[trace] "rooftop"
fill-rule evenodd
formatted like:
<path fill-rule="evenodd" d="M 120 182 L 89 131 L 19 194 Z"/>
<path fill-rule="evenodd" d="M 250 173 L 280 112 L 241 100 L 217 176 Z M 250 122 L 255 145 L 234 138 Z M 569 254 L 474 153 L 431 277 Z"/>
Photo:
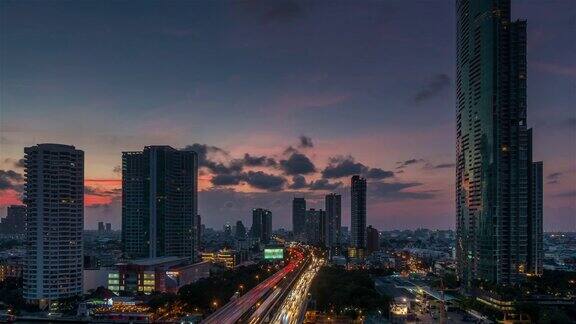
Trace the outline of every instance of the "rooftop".
<path fill-rule="evenodd" d="M 118 265 L 130 264 L 144 266 L 149 266 L 175 262 L 184 262 L 189 260 L 189 258 L 185 258 L 173 256 L 167 256 L 165 257 L 149 258 L 133 260 L 130 260 L 126 262 L 120 263 Z"/>

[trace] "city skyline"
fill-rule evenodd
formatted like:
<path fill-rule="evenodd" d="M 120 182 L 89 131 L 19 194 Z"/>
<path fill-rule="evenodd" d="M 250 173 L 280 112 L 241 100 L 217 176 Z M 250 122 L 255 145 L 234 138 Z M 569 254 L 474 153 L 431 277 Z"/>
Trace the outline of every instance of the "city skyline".
<path fill-rule="evenodd" d="M 228 324 L 237 323 L 568 323 L 576 319 L 576 65 L 576 2 L 572 0 L 531 1 L 527 0 L 369 1 L 334 0 L 110 1 L 103 0 L 26 2 L 5 0 L 0 6 L 0 322 L 119 322 Z"/>
<path fill-rule="evenodd" d="M 131 24 L 142 28 L 144 22 L 111 14 L 97 4 L 61 6 L 53 2 L 25 12 L 19 3 L 3 5 L 12 15 L 1 23 L 10 49 L 2 52 L 7 68 L 2 75 L 3 93 L 1 116 L 0 203 L 4 217 L 6 205 L 19 203 L 23 170 L 20 165 L 24 147 L 47 142 L 70 144 L 86 152 L 86 228 L 95 229 L 98 221 L 111 222 L 116 229 L 120 224 L 120 163 L 122 151 L 141 149 L 144 145 L 163 144 L 179 148 L 193 145 L 210 153 L 200 170 L 199 211 L 206 226 L 217 228 L 239 219 L 249 225 L 252 207 L 270 208 L 274 215 L 274 227 L 291 228 L 291 198 L 305 195 L 309 207 L 322 208 L 325 194 L 332 191 L 342 195 L 342 225 L 350 225 L 348 177 L 357 172 L 368 178 L 368 224 L 380 229 L 409 228 L 454 228 L 454 118 L 455 32 L 453 3 L 432 4 L 418 3 L 410 11 L 394 4 L 366 4 L 360 8 L 342 3 L 328 10 L 296 2 L 289 7 L 257 6 L 227 13 L 225 4 L 204 7 L 207 17 L 196 17 L 192 12 L 203 4 L 160 6 L 160 12 L 175 17 L 168 22 L 158 18 L 138 33 Z M 545 6 L 534 3 L 515 3 L 512 16 L 528 19 L 528 93 L 529 127 L 534 127 L 534 161 L 544 160 L 544 230 L 576 230 L 575 154 L 574 92 L 570 90 L 576 76 L 570 61 L 569 31 L 574 29 L 568 3 L 554 2 Z M 87 24 L 75 27 L 77 33 L 61 36 L 59 32 L 87 15 L 99 18 L 103 25 Z M 145 17 L 150 17 L 152 8 L 117 4 L 119 11 L 136 9 Z M 335 21 L 345 13 L 356 17 L 350 26 Z M 217 31 L 208 31 L 205 27 L 210 18 L 222 23 Z M 296 37 L 302 27 L 315 31 L 308 37 Z M 129 36 L 136 44 L 130 48 L 118 45 Z M 290 36 L 286 43 L 277 43 L 277 35 Z M 179 74 L 167 65 L 185 66 Z M 341 54 L 341 42 L 353 42 Z M 144 81 L 148 75 L 157 75 L 157 81 Z M 59 51 L 65 45 L 71 48 L 66 55 Z M 127 63 L 122 67 L 103 59 Z M 100 58 L 90 54 L 86 47 L 98 53 Z M 235 60 L 225 60 L 227 50 Z M 430 16 L 447 18 L 432 22 Z M 340 38 L 328 37 L 341 30 Z M 221 67 L 216 72 L 203 66 Z M 198 43 L 205 49 L 196 54 Z"/>

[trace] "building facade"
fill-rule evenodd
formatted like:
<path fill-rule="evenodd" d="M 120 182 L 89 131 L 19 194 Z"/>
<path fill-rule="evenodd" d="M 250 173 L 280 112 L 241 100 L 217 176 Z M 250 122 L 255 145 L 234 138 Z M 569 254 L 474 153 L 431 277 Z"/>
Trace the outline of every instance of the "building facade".
<path fill-rule="evenodd" d="M 331 193 L 325 196 L 325 209 L 328 219 L 332 221 L 331 229 L 332 233 L 330 246 L 338 247 L 342 244 L 341 223 L 341 195 L 333 193 Z"/>
<path fill-rule="evenodd" d="M 57 144 L 40 144 L 35 146 L 25 148 L 25 172 L 26 180 L 25 189 L 26 219 L 27 227 L 25 236 L 26 244 L 26 253 L 23 273 L 24 297 L 28 302 L 44 308 L 54 301 L 83 294 L 83 240 L 84 218 L 84 152 L 72 146 Z"/>
<path fill-rule="evenodd" d="M 147 294 L 154 292 L 163 292 L 167 291 L 167 272 L 173 267 L 185 266 L 189 259 L 186 257 L 182 258 L 171 256 L 169 257 L 150 258 L 128 261 L 130 262 L 119 263 L 115 265 L 115 270 L 109 271 L 108 276 L 108 289 L 117 294 L 123 293 L 132 294 L 142 293 Z"/>
<path fill-rule="evenodd" d="M 235 238 L 238 239 L 245 239 L 246 237 L 246 229 L 242 221 L 238 220 L 236 223 L 235 230 Z"/>
<path fill-rule="evenodd" d="M 147 146 L 143 151 L 135 152 L 123 152 L 122 161 L 122 241 L 125 255 L 129 258 L 154 258 L 170 256 L 195 258 L 197 251 L 197 178 L 198 168 L 197 153 L 190 151 L 181 151 L 168 146 Z"/>
<path fill-rule="evenodd" d="M 539 161 L 540 162 L 532 162 L 531 166 L 529 184 L 530 188 L 528 220 L 528 243 L 527 266 L 527 272 L 539 276 L 543 271 L 543 261 L 544 257 L 543 246 L 543 162 Z"/>
<path fill-rule="evenodd" d="M 319 230 L 320 240 L 320 245 L 326 248 L 332 248 L 334 245 L 334 218 L 329 215 L 327 211 L 320 210 L 319 226 L 320 226 Z"/>
<path fill-rule="evenodd" d="M 0 283 L 8 278 L 18 279 L 22 278 L 23 272 L 23 258 L 20 256 L 10 256 L 4 257 L 0 256 Z"/>
<path fill-rule="evenodd" d="M 350 248 L 357 250 L 364 250 L 366 247 L 366 194 L 367 188 L 366 179 L 356 175 L 351 178 L 351 229 Z"/>
<path fill-rule="evenodd" d="M 0 233 L 9 234 L 23 234 L 25 230 L 25 225 L 26 207 L 22 205 L 12 205 L 7 207 L 7 216 L 1 220 L 0 227 Z"/>
<path fill-rule="evenodd" d="M 380 243 L 379 234 L 378 230 L 371 226 L 367 226 L 367 255 L 369 255 L 373 253 L 374 252 L 379 251 L 380 247 Z"/>
<path fill-rule="evenodd" d="M 326 212 L 322 210 L 317 210 L 313 208 L 307 210 L 305 215 L 305 242 L 309 244 L 319 246 L 324 244 L 323 235 L 322 231 L 323 227 L 322 224 L 326 217 Z"/>
<path fill-rule="evenodd" d="M 269 244 L 271 239 L 272 231 L 272 211 L 260 208 L 255 208 L 257 209 L 253 209 L 253 214 L 251 232 L 252 237 L 259 238 L 261 243 L 265 244 Z"/>
<path fill-rule="evenodd" d="M 306 212 L 306 202 L 305 198 L 300 198 L 294 197 L 292 204 L 292 214 L 293 234 L 295 241 L 301 241 L 305 234 Z"/>
<path fill-rule="evenodd" d="M 484 1 L 458 0 L 456 4 L 457 20 L 456 119 L 456 201 L 457 229 L 456 246 L 458 276 L 465 285 L 471 285 L 476 279 L 501 284 L 514 284 L 521 280 L 528 267 L 529 203 L 529 181 L 531 154 L 531 146 L 526 114 L 526 21 L 510 21 L 510 0 L 490 0 Z"/>
<path fill-rule="evenodd" d="M 200 251 L 202 249 L 203 245 L 202 238 L 203 238 L 203 234 L 202 227 L 203 229 L 201 215 L 199 214 L 197 215 L 196 216 L 196 241 L 195 248 L 196 246 L 196 251 Z"/>
<path fill-rule="evenodd" d="M 233 268 L 237 266 L 241 262 L 240 253 L 234 250 L 226 249 L 222 249 L 214 252 L 201 252 L 201 258 L 202 262 L 220 263 L 228 268 Z"/>

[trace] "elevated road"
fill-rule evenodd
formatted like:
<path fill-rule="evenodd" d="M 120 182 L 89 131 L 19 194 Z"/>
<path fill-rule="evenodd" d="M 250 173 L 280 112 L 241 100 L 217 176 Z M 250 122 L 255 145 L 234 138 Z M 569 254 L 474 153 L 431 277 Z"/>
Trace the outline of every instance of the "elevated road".
<path fill-rule="evenodd" d="M 294 271 L 282 282 L 260 303 L 258 307 L 249 317 L 247 321 L 240 320 L 242 323 L 246 322 L 250 324 L 270 323 L 271 319 L 278 310 L 286 297 L 291 291 L 294 285 L 299 279 L 311 261 L 312 257 L 307 257 L 302 265 L 295 271 Z"/>
<path fill-rule="evenodd" d="M 246 313 L 256 305 L 257 305 L 262 298 L 272 290 L 276 289 L 278 284 L 293 271 L 297 269 L 300 264 L 304 259 L 304 255 L 298 251 L 288 264 L 283 268 L 243 295 L 236 299 L 229 302 L 205 319 L 202 323 L 209 324 L 232 324 L 237 322 Z M 272 291 L 272 295 L 276 292 Z"/>
<path fill-rule="evenodd" d="M 302 273 L 297 280 L 295 284 L 291 287 L 290 291 L 286 296 L 271 318 L 270 324 L 271 323 L 293 324 L 302 323 L 305 314 L 308 301 L 308 295 L 312 282 L 321 266 L 324 264 L 324 260 L 319 258 L 313 258 L 312 262 L 309 265 Z"/>

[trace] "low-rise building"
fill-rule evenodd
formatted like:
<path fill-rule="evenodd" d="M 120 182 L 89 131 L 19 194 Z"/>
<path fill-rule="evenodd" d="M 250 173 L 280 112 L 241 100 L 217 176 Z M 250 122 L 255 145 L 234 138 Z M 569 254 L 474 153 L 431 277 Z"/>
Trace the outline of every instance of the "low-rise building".
<path fill-rule="evenodd" d="M 228 249 L 223 249 L 216 252 L 202 252 L 201 257 L 202 261 L 205 261 L 215 263 L 223 263 L 226 267 L 230 268 L 234 268 L 239 263 L 238 257 L 236 251 Z"/>
<path fill-rule="evenodd" d="M 201 279 L 210 277 L 211 271 L 212 267 L 213 269 L 213 264 L 208 261 L 204 261 L 193 264 L 173 267 L 166 271 L 166 287 L 167 291 L 175 293 L 183 286 L 186 285 L 191 284 Z"/>
<path fill-rule="evenodd" d="M 116 270 L 108 272 L 108 288 L 115 293 L 125 292 L 134 294 L 140 292 L 148 294 L 154 291 L 166 291 L 166 274 L 172 267 L 176 266 L 185 265 L 189 260 L 189 258 L 169 257 L 154 258 L 142 259 L 116 264 Z"/>
<path fill-rule="evenodd" d="M 0 282 L 1 282 L 8 278 L 22 278 L 23 262 L 23 258 L 18 256 L 13 256 L 11 257 L 6 257 L 0 258 Z"/>

